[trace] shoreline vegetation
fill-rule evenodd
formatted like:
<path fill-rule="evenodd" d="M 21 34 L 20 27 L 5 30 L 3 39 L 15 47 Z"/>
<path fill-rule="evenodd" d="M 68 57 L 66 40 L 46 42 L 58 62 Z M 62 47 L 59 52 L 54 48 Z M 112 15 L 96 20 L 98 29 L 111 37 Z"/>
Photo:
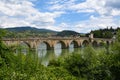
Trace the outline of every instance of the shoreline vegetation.
<path fill-rule="evenodd" d="M 90 45 L 84 48 L 83 53 L 72 53 L 71 55 L 67 56 L 64 58 L 60 57 L 56 60 L 52 60 L 47 67 L 43 66 L 38 58 L 37 54 L 33 56 L 33 54 L 28 52 L 29 53 L 25 55 L 21 53 L 15 54 L 13 50 L 14 48 L 15 47 L 10 47 L 5 45 L 2 41 L 2 36 L 3 38 L 5 33 L 4 31 L 0 31 L 0 40 L 0 80 L 119 80 L 120 78 L 120 31 L 118 31 L 116 37 L 116 41 L 112 44 L 108 46 L 107 45 L 103 46 L 105 48 L 101 49 L 96 49 L 90 46 Z"/>

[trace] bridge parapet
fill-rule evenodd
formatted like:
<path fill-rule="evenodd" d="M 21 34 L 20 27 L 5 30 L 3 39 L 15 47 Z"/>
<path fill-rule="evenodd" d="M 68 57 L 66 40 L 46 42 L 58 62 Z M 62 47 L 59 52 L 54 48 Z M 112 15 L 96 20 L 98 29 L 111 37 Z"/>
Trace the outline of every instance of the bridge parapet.
<path fill-rule="evenodd" d="M 46 38 L 40 37 L 37 37 L 33 38 L 3 38 L 3 41 L 10 41 L 15 40 L 13 41 L 20 40 L 62 40 L 67 39 L 65 40 L 78 39 L 89 39 L 89 37 L 50 37 Z"/>

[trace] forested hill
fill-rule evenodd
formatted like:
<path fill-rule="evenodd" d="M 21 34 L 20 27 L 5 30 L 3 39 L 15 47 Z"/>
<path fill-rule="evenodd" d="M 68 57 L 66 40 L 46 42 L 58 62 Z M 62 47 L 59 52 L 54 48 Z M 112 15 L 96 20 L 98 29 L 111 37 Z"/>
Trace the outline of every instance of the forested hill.
<path fill-rule="evenodd" d="M 57 36 L 61 36 L 64 37 L 67 36 L 65 37 L 74 36 L 79 36 L 81 34 L 74 31 L 66 30 L 63 31 L 59 32 L 58 31 Z"/>
<path fill-rule="evenodd" d="M 5 29 L 9 31 L 20 32 L 28 31 L 37 32 L 43 32 L 43 33 L 47 32 L 51 33 L 52 32 L 53 33 L 58 31 L 55 31 L 47 29 L 40 29 L 32 27 L 26 26 L 28 27 L 17 27 L 11 28 L 7 28 Z"/>
<path fill-rule="evenodd" d="M 108 28 L 96 30 L 89 32 L 92 33 L 93 33 L 95 38 L 112 38 L 115 34 L 116 36 L 116 33 L 119 29 L 120 31 L 120 28 L 114 29 L 111 27 L 112 28 Z M 86 34 L 87 37 L 89 34 Z"/>
<path fill-rule="evenodd" d="M 32 27 L 27 26 L 25 27 L 19 27 L 9 28 L 5 28 L 6 32 L 6 37 L 45 37 L 53 35 L 56 35 L 57 33 L 57 31 L 55 31 L 47 29 L 40 29 Z"/>

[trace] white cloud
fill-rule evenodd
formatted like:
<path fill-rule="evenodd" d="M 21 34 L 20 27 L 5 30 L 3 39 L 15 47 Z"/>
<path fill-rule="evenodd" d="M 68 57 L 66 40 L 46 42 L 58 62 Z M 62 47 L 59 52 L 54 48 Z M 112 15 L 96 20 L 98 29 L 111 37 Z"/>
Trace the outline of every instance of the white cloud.
<path fill-rule="evenodd" d="M 112 16 L 107 16 L 109 17 L 105 16 L 97 17 L 91 16 L 89 20 L 86 20 L 74 23 L 69 24 L 67 23 L 61 23 L 59 26 L 60 30 L 71 30 L 76 31 L 82 33 L 86 33 L 91 31 L 92 30 L 100 29 L 107 28 L 108 27 L 109 29 L 112 25 L 113 28 L 117 28 L 118 26 L 119 24 L 120 26 L 120 22 L 118 21 L 117 23 L 116 20 L 114 20 Z"/>
<path fill-rule="evenodd" d="M 119 26 L 120 24 L 120 20 L 116 19 L 115 16 L 120 16 L 120 1 L 118 0 L 87 0 L 83 2 L 79 3 L 75 1 L 79 1 L 77 0 L 65 0 L 61 3 L 63 4 L 61 4 L 60 0 L 57 0 L 57 2 L 51 4 L 54 5 L 48 8 L 51 10 L 62 11 L 66 11 L 68 10 L 73 11 L 77 13 L 83 13 L 81 12 L 92 13 L 99 14 L 100 15 L 96 17 L 92 16 L 92 15 L 91 13 L 91 17 L 88 20 L 82 21 L 77 22 L 73 24 L 74 23 L 63 23 L 68 25 L 67 29 L 74 30 L 78 32 L 84 32 L 84 33 L 88 32 L 92 29 L 93 30 L 101 28 L 106 28 L 107 26 L 111 27 L 109 26 L 113 26 L 113 28 L 115 28 Z M 66 27 L 61 27 L 64 29 L 66 29 Z M 54 2 L 54 0 L 51 1 Z"/>
<path fill-rule="evenodd" d="M 34 0 L 0 0 L 0 18 L 1 16 L 0 21 L 0 26 L 7 27 L 23 26 L 28 26 L 43 27 L 41 28 L 48 26 L 48 25 L 51 26 L 55 23 L 55 18 L 60 16 L 60 15 L 64 13 L 65 12 L 41 12 L 35 8 L 34 7 L 35 5 L 30 1 L 36 1 Z"/>
<path fill-rule="evenodd" d="M 114 15 L 112 16 L 120 15 L 120 4 L 119 6 L 120 2 L 119 0 L 87 0 L 83 2 L 79 3 L 77 3 L 75 2 L 79 0 L 63 0 L 62 4 L 61 1 L 62 0 L 57 0 L 57 2 L 54 2 L 54 0 L 51 1 L 53 2 L 50 8 L 49 6 L 50 11 L 51 10 L 64 10 L 62 11 L 67 10 L 72 10 L 78 12 L 91 12 L 91 13 L 95 12 L 101 15 Z"/>

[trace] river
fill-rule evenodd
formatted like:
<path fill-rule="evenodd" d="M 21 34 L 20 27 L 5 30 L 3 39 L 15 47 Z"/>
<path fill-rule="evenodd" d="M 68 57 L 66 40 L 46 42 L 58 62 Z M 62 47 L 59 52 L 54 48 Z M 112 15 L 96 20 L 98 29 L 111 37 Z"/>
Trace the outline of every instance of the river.
<path fill-rule="evenodd" d="M 33 55 L 35 53 L 37 53 L 38 56 L 40 61 L 41 61 L 41 65 L 42 63 L 45 67 L 46 66 L 48 65 L 50 60 L 57 59 L 59 57 L 64 57 L 69 55 L 70 54 L 79 53 L 83 50 L 80 50 L 83 48 L 74 48 L 74 44 L 73 43 L 69 45 L 69 48 L 67 49 L 62 49 L 62 44 L 60 43 L 56 43 L 58 44 L 54 45 L 54 49 L 50 50 L 47 50 L 47 45 L 45 43 L 41 43 L 36 50 L 35 49 L 33 53 L 32 51 Z M 28 46 L 25 44 L 21 44 L 22 48 L 21 52 L 25 54 L 28 53 Z"/>
<path fill-rule="evenodd" d="M 42 64 L 46 66 L 48 65 L 50 60 L 57 59 L 59 57 L 64 57 L 70 54 L 73 54 L 75 51 L 75 53 L 79 53 L 81 50 L 81 48 L 74 48 L 74 44 L 71 44 L 68 49 L 61 49 L 62 46 L 61 43 L 58 43 L 55 45 L 53 50 L 47 50 L 47 47 L 45 43 L 41 43 L 43 44 L 39 45 L 38 49 L 36 50 L 36 54 L 37 52 L 39 59 L 40 57 L 41 63 Z"/>

